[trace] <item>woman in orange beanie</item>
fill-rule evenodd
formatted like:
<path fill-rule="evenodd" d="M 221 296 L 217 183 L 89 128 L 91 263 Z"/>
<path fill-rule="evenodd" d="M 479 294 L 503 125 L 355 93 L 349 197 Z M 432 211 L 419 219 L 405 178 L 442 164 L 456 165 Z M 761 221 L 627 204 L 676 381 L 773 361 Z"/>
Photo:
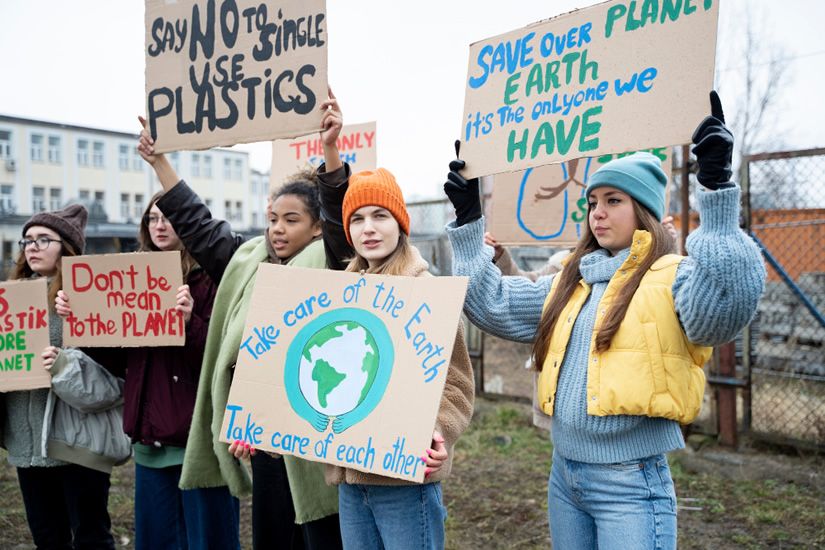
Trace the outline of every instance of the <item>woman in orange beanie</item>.
<path fill-rule="evenodd" d="M 434 549 L 444 547 L 446 510 L 443 504 L 440 481 L 448 476 L 451 470 L 454 444 L 468 425 L 473 412 L 474 382 L 472 368 L 464 337 L 464 326 L 460 322 L 430 448 L 422 450 L 421 460 L 426 464 L 425 483 L 419 484 L 327 464 L 326 475 L 327 483 L 338 486 L 341 530 L 344 548 L 386 548 Z M 374 171 L 362 172 L 351 175 L 341 204 L 323 203 L 323 209 L 341 212 L 345 234 L 355 253 L 345 270 L 375 274 L 417 277 L 430 277 L 427 263 L 409 242 L 410 220 L 401 190 L 392 174 L 382 167 Z"/>

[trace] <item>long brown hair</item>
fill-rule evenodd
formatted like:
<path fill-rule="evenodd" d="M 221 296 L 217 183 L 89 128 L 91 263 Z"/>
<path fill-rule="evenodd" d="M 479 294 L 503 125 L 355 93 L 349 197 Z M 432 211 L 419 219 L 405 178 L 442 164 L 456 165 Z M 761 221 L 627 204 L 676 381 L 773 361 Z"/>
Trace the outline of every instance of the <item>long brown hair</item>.
<path fill-rule="evenodd" d="M 375 267 L 370 267 L 368 261 L 357 253 L 351 258 L 348 265 L 345 270 L 351 272 L 359 272 L 364 271 L 365 273 L 387 275 L 406 275 L 415 258 L 412 245 L 411 245 L 407 236 L 403 231 L 399 231 L 399 240 L 395 250 L 382 260 L 381 264 Z"/>
<path fill-rule="evenodd" d="M 48 287 L 47 299 L 50 308 L 53 312 L 55 308 L 55 301 L 58 291 L 62 289 L 62 265 L 61 258 L 65 256 L 76 256 L 78 252 L 64 239 L 61 246 L 61 255 L 56 264 L 56 273 Z M 10 278 L 11 280 L 28 279 L 35 273 L 31 268 L 28 263 L 25 256 L 25 251 L 21 251 L 15 262 L 14 268 Z"/>
<path fill-rule="evenodd" d="M 638 268 L 619 289 L 601 325 L 595 340 L 595 352 L 600 353 L 608 349 L 611 341 L 621 325 L 630 302 L 638 287 L 641 280 L 656 260 L 667 254 L 675 252 L 675 242 L 670 234 L 651 211 L 631 197 L 632 204 L 639 228 L 650 233 L 652 240 L 649 253 L 643 258 Z M 532 349 L 536 369 L 541 371 L 548 352 L 551 336 L 555 325 L 572 296 L 582 277 L 579 268 L 581 259 L 586 255 L 600 248 L 587 222 L 583 228 L 582 236 L 570 256 L 564 268 L 558 275 L 560 279 L 552 299 L 543 313 Z M 591 212 L 588 208 L 588 220 Z"/>
<path fill-rule="evenodd" d="M 151 198 L 141 218 L 138 240 L 140 246 L 139 251 L 144 252 L 161 251 L 152 241 L 150 232 L 146 220 L 152 208 L 159 199 L 164 196 L 165 191 L 160 191 Z M 181 250 L 181 257 L 182 279 L 184 284 L 186 284 L 191 273 L 198 264 L 196 260 L 190 255 L 181 242 L 177 250 Z"/>

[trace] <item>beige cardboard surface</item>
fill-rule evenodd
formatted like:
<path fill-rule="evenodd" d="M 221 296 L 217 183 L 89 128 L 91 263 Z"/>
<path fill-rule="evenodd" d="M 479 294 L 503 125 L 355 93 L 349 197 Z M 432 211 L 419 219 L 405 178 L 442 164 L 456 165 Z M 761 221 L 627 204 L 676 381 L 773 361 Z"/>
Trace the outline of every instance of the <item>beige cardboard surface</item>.
<path fill-rule="evenodd" d="M 51 375 L 43 368 L 42 352 L 50 345 L 49 332 L 49 319 L 47 299 L 47 282 L 44 277 L 32 280 L 11 281 L 0 283 L 0 392 L 46 388 L 51 386 Z"/>
<path fill-rule="evenodd" d="M 198 149 L 300 136 L 318 131 L 322 114 L 317 105 L 327 97 L 327 24 L 325 0 L 282 0 L 271 2 L 244 0 L 217 3 L 213 0 L 146 0 L 145 32 L 146 86 L 146 111 L 157 152 Z"/>
<path fill-rule="evenodd" d="M 543 166 L 522 171 L 498 174 L 494 177 L 489 231 L 500 244 L 511 246 L 548 246 L 556 248 L 573 247 L 581 235 L 581 225 L 587 223 L 587 203 L 584 193 L 589 177 L 604 164 L 625 154 L 617 154 L 591 158 L 575 159 L 562 163 Z M 662 160 L 662 168 L 668 177 L 668 186 L 666 190 L 666 204 L 669 204 L 671 165 L 671 147 L 647 149 Z"/>
<path fill-rule="evenodd" d="M 326 462 L 381 475 L 421 482 L 425 472 L 419 458 L 430 445 L 467 284 L 467 277 L 390 277 L 260 264 L 220 438 L 226 442 L 242 439 L 261 450 L 295 455 L 308 460 Z"/>
<path fill-rule="evenodd" d="M 322 145 L 318 133 L 291 140 L 274 140 L 272 147 L 272 163 L 270 173 L 270 189 L 273 190 L 281 187 L 287 177 L 302 169 L 318 167 L 324 162 Z M 342 160 L 349 163 L 353 173 L 366 170 L 376 170 L 376 122 L 370 122 L 361 124 L 345 125 L 337 141 L 340 156 Z"/>
<path fill-rule="evenodd" d="M 461 136 L 461 156 L 467 163 L 465 176 L 473 177 L 527 169 L 565 160 L 689 143 L 693 130 L 710 111 L 708 95 L 712 88 L 719 0 L 672 2 L 663 0 L 627 1 L 614 0 L 550 19 L 471 45 Z"/>
<path fill-rule="evenodd" d="M 66 257 L 62 258 L 63 288 L 73 313 L 63 321 L 63 339 L 65 345 L 96 347 L 136 347 L 181 346 L 185 343 L 184 319 L 175 311 L 177 291 L 182 284 L 180 251 L 163 252 L 133 253 Z"/>

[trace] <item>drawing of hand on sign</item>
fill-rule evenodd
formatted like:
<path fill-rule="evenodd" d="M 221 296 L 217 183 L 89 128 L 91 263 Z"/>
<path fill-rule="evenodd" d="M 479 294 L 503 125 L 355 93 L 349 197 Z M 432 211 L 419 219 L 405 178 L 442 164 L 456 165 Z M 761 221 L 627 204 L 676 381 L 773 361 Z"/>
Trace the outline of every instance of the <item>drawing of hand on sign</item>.
<path fill-rule="evenodd" d="M 325 313 L 302 328 L 291 343 L 287 352 L 284 371 L 286 393 L 293 411 L 320 432 L 325 431 L 332 417 L 332 432 L 340 433 L 367 417 L 381 401 L 389 381 L 394 360 L 394 349 L 389 333 L 381 320 L 367 311 L 351 308 L 342 308 Z"/>
<path fill-rule="evenodd" d="M 499 174 L 495 176 L 492 198 L 490 232 L 495 235 L 498 244 L 507 246 L 546 245 L 562 248 L 574 246 L 581 236 L 582 225 L 587 223 L 588 207 L 584 192 L 590 176 L 613 158 L 625 156 L 630 153 L 576 159 L 562 163 L 537 167 L 518 172 Z M 670 149 L 662 147 L 645 150 L 660 158 L 663 169 L 670 179 Z"/>
<path fill-rule="evenodd" d="M 568 162 L 531 169 L 513 174 L 503 174 L 496 176 L 496 192 L 499 188 L 518 187 L 518 198 L 516 202 L 516 219 L 519 228 L 533 239 L 543 241 L 560 238 L 574 242 L 580 237 L 580 224 L 586 220 L 586 200 L 583 196 L 589 174 L 592 158 L 572 160 Z M 516 176 L 517 182 L 500 182 L 500 180 Z"/>
<path fill-rule="evenodd" d="M 574 159 L 563 164 L 563 168 L 565 172 L 565 179 L 560 186 L 542 186 L 538 192 L 536 192 L 535 197 L 538 200 L 544 200 L 551 199 L 556 196 L 562 191 L 572 182 L 582 188 L 586 188 L 586 184 L 576 178 L 576 173 L 579 161 L 579 159 Z"/>

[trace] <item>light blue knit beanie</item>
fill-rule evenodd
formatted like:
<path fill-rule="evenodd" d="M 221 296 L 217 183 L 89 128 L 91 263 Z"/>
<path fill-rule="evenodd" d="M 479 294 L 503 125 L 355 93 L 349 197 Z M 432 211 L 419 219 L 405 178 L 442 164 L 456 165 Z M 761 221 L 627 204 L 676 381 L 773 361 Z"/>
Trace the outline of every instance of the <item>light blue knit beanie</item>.
<path fill-rule="evenodd" d="M 652 211 L 659 221 L 665 213 L 665 192 L 668 179 L 661 167 L 661 160 L 654 155 L 646 152 L 638 152 L 631 155 L 608 162 L 593 174 L 589 179 L 585 194 L 588 198 L 593 189 L 606 186 L 614 187 L 628 194 Z"/>

